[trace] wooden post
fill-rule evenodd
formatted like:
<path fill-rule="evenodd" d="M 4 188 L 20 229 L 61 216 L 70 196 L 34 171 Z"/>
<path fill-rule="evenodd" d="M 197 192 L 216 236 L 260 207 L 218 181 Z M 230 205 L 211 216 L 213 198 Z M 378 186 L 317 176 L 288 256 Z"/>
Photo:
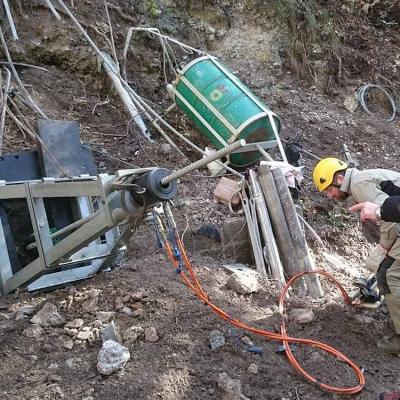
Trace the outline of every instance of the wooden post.
<path fill-rule="evenodd" d="M 302 271 L 297 259 L 296 251 L 292 241 L 280 200 L 272 174 L 270 166 L 265 165 L 258 166 L 258 174 L 260 183 L 264 196 L 271 219 L 280 252 L 283 259 L 286 272 L 290 277 Z M 307 293 L 307 289 L 304 280 L 299 280 L 297 286 L 301 293 L 305 295 Z"/>
<path fill-rule="evenodd" d="M 286 179 L 279 167 L 272 170 L 272 174 L 280 200 L 286 221 L 297 255 L 297 259 L 302 270 L 305 271 L 311 271 L 315 269 L 309 253 L 308 248 L 300 222 L 297 215 L 294 203 L 287 184 Z M 322 297 L 323 291 L 318 276 L 314 274 L 311 274 L 305 277 L 308 287 L 308 294 L 314 298 L 318 298 Z"/>
<path fill-rule="evenodd" d="M 252 189 L 259 221 L 267 252 L 268 261 L 271 269 L 272 277 L 283 284 L 285 284 L 285 280 L 284 273 L 272 227 L 265 201 L 258 179 L 254 171 L 250 169 L 249 174 L 251 189 Z"/>

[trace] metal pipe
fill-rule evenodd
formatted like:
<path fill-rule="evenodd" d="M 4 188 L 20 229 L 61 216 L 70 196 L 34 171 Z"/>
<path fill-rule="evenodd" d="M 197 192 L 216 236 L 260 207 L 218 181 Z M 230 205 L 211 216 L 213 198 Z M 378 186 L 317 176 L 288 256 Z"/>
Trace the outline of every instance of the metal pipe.
<path fill-rule="evenodd" d="M 304 225 L 310 232 L 316 240 L 321 246 L 321 247 L 326 248 L 325 244 L 324 243 L 320 237 L 312 227 L 304 218 L 301 214 L 297 213 L 298 218 L 301 220 Z"/>
<path fill-rule="evenodd" d="M 101 52 L 103 59 L 107 60 L 107 62 L 103 62 L 103 67 L 108 75 L 112 81 L 115 88 L 128 111 L 132 118 L 139 128 L 143 135 L 150 143 L 154 143 L 154 140 L 151 139 L 149 131 L 136 107 L 128 93 L 122 84 L 119 75 L 118 77 L 117 67 L 112 59 L 105 52 Z"/>
<path fill-rule="evenodd" d="M 203 155 L 206 153 L 174 128 L 166 121 L 154 111 L 151 107 L 146 104 L 140 96 L 131 89 L 127 89 L 129 92 L 139 104 L 155 117 L 159 120 L 158 121 L 187 144 Z M 215 160 L 216 163 L 230 172 L 237 176 L 241 179 L 244 179 L 244 176 L 232 168 L 227 165 L 224 165 L 220 160 Z M 152 124 L 157 127 L 156 123 Z"/>
<path fill-rule="evenodd" d="M 95 211 L 97 212 L 91 214 L 84 218 L 76 221 L 69 225 L 51 234 L 50 237 L 51 239 L 55 239 L 65 234 L 77 229 L 83 225 L 91 220 L 101 212 L 99 211 Z M 29 250 L 36 248 L 36 242 L 32 242 L 26 246 L 26 249 Z"/>
<path fill-rule="evenodd" d="M 242 204 L 245 215 L 246 220 L 254 257 L 257 272 L 263 277 L 267 277 L 265 267 L 264 260 L 261 247 L 259 241 L 257 240 L 256 233 L 253 221 L 250 210 L 249 203 L 247 197 L 242 199 Z"/>
<path fill-rule="evenodd" d="M 259 145 L 257 144 L 256 146 L 259 152 L 263 155 L 266 160 L 270 161 L 274 161 L 272 157 Z"/>
<path fill-rule="evenodd" d="M 161 179 L 161 184 L 165 185 L 191 172 L 200 168 L 204 167 L 211 162 L 216 160 L 227 155 L 236 150 L 245 146 L 246 146 L 246 140 L 242 139 L 229 145 L 213 153 L 208 156 L 189 165 L 181 169 L 176 171 L 169 175 Z"/>

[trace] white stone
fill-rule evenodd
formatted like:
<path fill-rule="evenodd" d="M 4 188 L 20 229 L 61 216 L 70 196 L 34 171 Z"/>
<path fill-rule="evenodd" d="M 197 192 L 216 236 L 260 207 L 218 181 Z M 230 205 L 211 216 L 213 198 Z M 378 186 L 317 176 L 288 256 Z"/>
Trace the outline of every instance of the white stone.
<path fill-rule="evenodd" d="M 70 328 L 74 329 L 79 328 L 84 325 L 84 320 L 82 319 L 74 319 L 74 320 L 67 322 L 65 325 L 66 328 Z"/>
<path fill-rule="evenodd" d="M 66 363 L 67 367 L 71 368 L 75 368 L 79 366 L 82 361 L 82 359 L 80 358 L 70 358 L 66 360 Z"/>
<path fill-rule="evenodd" d="M 93 332 L 89 331 L 80 331 L 82 332 L 78 332 L 77 337 L 78 340 L 85 340 L 94 339 L 94 337 Z"/>
<path fill-rule="evenodd" d="M 257 364 L 253 363 L 251 363 L 248 368 L 248 372 L 254 374 L 258 374 L 259 370 L 259 368 Z"/>
<path fill-rule="evenodd" d="M 74 346 L 74 345 L 73 341 L 69 340 L 68 340 L 63 343 L 63 347 L 69 350 L 71 350 Z"/>
<path fill-rule="evenodd" d="M 238 293 L 243 295 L 250 294 L 256 292 L 260 289 L 260 285 L 258 281 L 259 274 L 255 271 L 248 270 L 244 271 L 238 271 L 232 274 L 228 280 L 227 285 L 230 288 L 234 290 Z"/>
<path fill-rule="evenodd" d="M 98 359 L 97 368 L 98 372 L 104 375 L 109 375 L 114 372 L 124 367 L 127 362 L 130 358 L 130 354 L 128 349 L 120 344 L 112 340 L 108 340 L 104 342 L 102 347 L 98 355 Z"/>
<path fill-rule="evenodd" d="M 45 303 L 41 310 L 30 320 L 31 323 L 43 326 L 50 326 L 55 327 L 64 325 L 65 320 L 59 313 L 56 306 L 50 303 Z"/>
<path fill-rule="evenodd" d="M 97 312 L 96 313 L 96 318 L 102 322 L 106 323 L 110 321 L 115 315 L 115 312 L 111 311 L 99 311 Z"/>
<path fill-rule="evenodd" d="M 120 311 L 120 312 L 125 314 L 127 315 L 131 315 L 132 313 L 132 312 L 131 308 L 130 308 L 126 306 L 124 306 Z"/>
<path fill-rule="evenodd" d="M 131 326 L 124 332 L 123 336 L 124 342 L 131 344 L 144 334 L 144 329 L 140 326 Z"/>
<path fill-rule="evenodd" d="M 346 97 L 343 103 L 343 105 L 348 112 L 353 113 L 355 112 L 358 106 L 358 99 L 353 95 L 351 95 Z"/>
<path fill-rule="evenodd" d="M 33 325 L 27 328 L 23 331 L 23 335 L 30 338 L 37 338 L 41 336 L 45 333 L 43 329 L 43 328 L 38 325 Z"/>
<path fill-rule="evenodd" d="M 149 328 L 146 328 L 144 333 L 145 335 L 145 340 L 148 341 L 153 342 L 157 342 L 159 339 L 156 328 L 152 327 L 147 327 Z"/>

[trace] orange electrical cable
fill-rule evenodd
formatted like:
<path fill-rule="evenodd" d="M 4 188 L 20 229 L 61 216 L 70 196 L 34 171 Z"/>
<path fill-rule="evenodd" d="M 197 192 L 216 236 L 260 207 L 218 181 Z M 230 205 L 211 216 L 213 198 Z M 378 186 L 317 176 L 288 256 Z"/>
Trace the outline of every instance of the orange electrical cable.
<path fill-rule="evenodd" d="M 252 327 L 231 316 L 211 302 L 202 288 L 198 279 L 188 258 L 182 242 L 177 236 L 177 242 L 185 267 L 189 273 L 190 278 L 186 275 L 184 271 L 180 271 L 180 275 L 183 281 L 194 293 L 198 298 L 206 304 L 222 319 L 228 322 L 234 326 L 263 337 L 273 340 L 280 340 L 284 345 L 286 354 L 290 363 L 306 380 L 316 385 L 323 390 L 333 393 L 351 395 L 361 392 L 365 384 L 365 378 L 363 372 L 357 365 L 341 352 L 326 344 L 314 340 L 291 337 L 286 334 L 285 318 L 282 318 L 281 328 L 281 334 Z M 358 380 L 358 385 L 351 387 L 344 387 L 332 386 L 321 382 L 304 370 L 294 356 L 290 348 L 289 343 L 297 343 L 307 345 L 324 351 L 343 361 L 352 368 Z M 351 305 L 351 301 L 347 293 L 340 283 L 327 273 L 323 271 L 311 271 L 307 272 L 302 272 L 292 277 L 288 282 L 282 291 L 279 298 L 279 309 L 282 316 L 285 314 L 284 300 L 288 290 L 292 285 L 294 281 L 307 274 L 318 274 L 323 276 L 337 285 L 346 303 Z M 177 261 L 175 260 L 169 243 L 165 243 L 166 253 L 175 266 Z"/>

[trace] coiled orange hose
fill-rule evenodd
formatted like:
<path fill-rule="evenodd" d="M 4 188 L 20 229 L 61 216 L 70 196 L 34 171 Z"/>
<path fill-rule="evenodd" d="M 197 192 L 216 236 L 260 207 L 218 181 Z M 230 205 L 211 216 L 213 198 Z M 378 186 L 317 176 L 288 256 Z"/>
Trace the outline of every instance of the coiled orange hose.
<path fill-rule="evenodd" d="M 189 274 L 188 277 L 184 271 L 180 271 L 180 275 L 183 281 L 193 292 L 197 297 L 211 308 L 211 310 L 224 320 L 236 327 L 271 340 L 278 340 L 282 341 L 288 359 L 296 371 L 300 373 L 305 379 L 327 392 L 350 395 L 361 392 L 365 384 L 365 378 L 361 369 L 352 361 L 341 352 L 326 344 L 314 340 L 298 338 L 288 336 L 286 332 L 285 320 L 283 317 L 280 329 L 282 333 L 278 334 L 273 332 L 252 327 L 231 316 L 211 302 L 202 288 L 198 279 L 188 258 L 182 242 L 178 236 L 177 241 L 185 267 Z M 358 385 L 351 387 L 342 387 L 334 386 L 323 383 L 303 369 L 294 356 L 290 348 L 289 343 L 296 343 L 310 346 L 322 350 L 343 361 L 352 368 L 358 380 Z M 351 305 L 351 301 L 347 293 L 337 280 L 324 271 L 301 272 L 290 279 L 282 291 L 279 298 L 279 309 L 282 316 L 285 314 L 284 301 L 287 292 L 292 285 L 294 281 L 307 274 L 318 274 L 323 276 L 337 285 L 346 303 Z M 167 254 L 175 266 L 176 261 L 173 257 L 173 253 L 170 246 L 169 242 L 165 240 L 164 245 Z"/>

